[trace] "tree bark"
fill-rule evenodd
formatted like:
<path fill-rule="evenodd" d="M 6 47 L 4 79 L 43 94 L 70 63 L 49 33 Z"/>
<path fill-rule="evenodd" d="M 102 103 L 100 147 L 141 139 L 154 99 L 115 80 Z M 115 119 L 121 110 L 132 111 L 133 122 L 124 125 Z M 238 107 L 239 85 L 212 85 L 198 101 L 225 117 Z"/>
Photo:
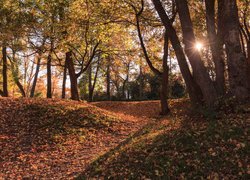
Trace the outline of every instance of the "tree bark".
<path fill-rule="evenodd" d="M 2 47 L 3 65 L 2 71 L 3 81 L 3 97 L 8 97 L 8 82 L 7 67 L 7 50 L 6 46 L 4 46 Z"/>
<path fill-rule="evenodd" d="M 93 83 L 91 90 L 91 95 L 90 93 L 91 97 L 91 103 L 93 101 L 93 97 L 96 84 L 99 70 L 100 66 L 100 55 L 99 55 L 96 69 L 94 78 Z"/>
<path fill-rule="evenodd" d="M 19 78 L 19 70 L 18 65 L 16 61 L 15 54 L 14 50 L 13 53 L 13 57 L 12 62 L 10 58 L 11 68 L 12 76 L 15 83 L 19 89 L 22 95 L 22 97 L 26 97 L 26 93 L 22 84 L 20 83 Z"/>
<path fill-rule="evenodd" d="M 190 71 L 185 55 L 181 46 L 181 44 L 175 30 L 172 25 L 169 18 L 164 9 L 160 1 L 161 0 L 152 0 L 152 1 L 159 16 L 164 26 L 165 26 L 166 32 L 173 47 L 174 48 L 178 63 L 182 74 L 186 84 L 189 95 L 191 100 L 194 105 L 198 105 L 202 104 L 202 93 L 200 88 L 194 80 Z"/>
<path fill-rule="evenodd" d="M 65 59 L 64 69 L 63 73 L 63 77 L 62 90 L 62 99 L 65 99 L 66 95 L 66 88 L 67 74 L 67 67 L 68 69 L 67 64 L 67 59 Z"/>
<path fill-rule="evenodd" d="M 69 74 L 70 78 L 71 86 L 71 98 L 72 100 L 76 100 L 78 101 L 80 100 L 79 97 L 78 89 L 77 84 L 77 77 L 75 72 L 74 63 L 72 57 L 72 52 L 70 51 L 66 53 L 66 58 L 68 69 Z"/>
<path fill-rule="evenodd" d="M 166 115 L 170 112 L 167 99 L 168 99 L 168 93 L 169 75 L 168 58 L 168 42 L 169 42 L 168 38 L 167 33 L 165 33 L 164 42 L 164 48 L 163 65 L 163 72 L 161 76 L 161 82 L 162 80 L 161 87 L 161 92 L 160 96 L 161 106 L 161 115 Z"/>
<path fill-rule="evenodd" d="M 52 59 L 51 54 L 49 54 L 47 60 L 47 98 L 52 98 L 52 76 L 51 67 L 51 63 Z"/>
<path fill-rule="evenodd" d="M 223 52 L 222 27 L 223 28 L 220 24 L 219 20 L 217 32 L 216 34 L 215 12 L 215 0 L 205 0 L 206 8 L 206 18 L 207 30 L 210 48 L 211 48 L 212 58 L 214 62 L 215 68 L 216 77 L 215 82 L 217 93 L 221 96 L 225 94 L 225 78 L 224 74 L 225 70 L 225 66 Z M 217 11 L 220 11 L 219 7 Z"/>
<path fill-rule="evenodd" d="M 108 57 L 107 68 L 106 76 L 107 90 L 107 99 L 110 100 L 111 100 L 110 87 L 110 57 Z"/>
<path fill-rule="evenodd" d="M 41 59 L 41 55 L 39 54 L 37 61 L 36 71 L 35 74 L 31 90 L 30 95 L 31 98 L 34 97 L 35 91 L 36 86 L 37 82 L 40 69 Z"/>
<path fill-rule="evenodd" d="M 89 102 L 92 102 L 93 95 L 92 86 L 92 66 L 90 63 L 88 70 L 88 83 L 89 95 L 88 100 L 89 98 Z"/>
<path fill-rule="evenodd" d="M 237 5 L 236 0 L 222 0 L 223 6 L 222 12 L 223 12 L 224 35 L 224 39 L 226 47 L 227 58 L 228 68 L 229 80 L 229 84 L 230 92 L 239 100 L 245 100 L 249 95 L 250 90 L 248 89 L 247 70 L 247 60 L 243 53 L 240 42 L 239 29 L 240 26 L 239 21 Z"/>
<path fill-rule="evenodd" d="M 202 92 L 205 103 L 209 106 L 212 106 L 217 98 L 217 93 L 212 81 L 210 78 L 208 73 L 201 59 L 199 52 L 194 48 L 195 46 L 196 41 L 193 29 L 193 27 L 192 23 L 188 6 L 187 0 L 176 0 L 176 4 L 178 9 L 178 13 L 180 18 L 181 25 L 183 37 L 183 41 L 185 46 L 185 52 L 188 58 L 193 70 L 193 76 L 195 80 L 199 86 Z"/>

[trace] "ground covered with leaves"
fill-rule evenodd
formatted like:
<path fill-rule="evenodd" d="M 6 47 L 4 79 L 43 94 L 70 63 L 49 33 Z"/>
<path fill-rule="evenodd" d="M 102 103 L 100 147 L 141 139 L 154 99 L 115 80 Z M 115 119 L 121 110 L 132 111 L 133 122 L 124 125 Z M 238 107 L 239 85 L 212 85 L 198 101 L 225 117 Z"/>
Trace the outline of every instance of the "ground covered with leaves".
<path fill-rule="evenodd" d="M 78 179 L 95 178 L 101 178 L 99 177 L 120 179 L 124 178 L 131 179 L 226 179 L 250 179 L 249 138 L 250 106 L 246 105 L 240 106 L 233 110 L 227 105 L 217 112 L 205 109 L 198 112 L 191 109 L 186 100 L 171 102 L 172 114 L 166 118 L 156 118 L 154 123 L 149 124 L 139 131 L 123 145 L 111 151 L 92 162 L 87 169 Z M 158 107 L 152 102 L 143 102 L 139 105 L 148 104 L 149 114 L 154 114 L 153 110 L 149 107 Z"/>
<path fill-rule="evenodd" d="M 111 148 L 115 147 L 132 133 L 136 131 L 147 122 L 143 119 L 121 119 L 116 114 L 82 102 L 65 101 L 57 100 L 29 99 L 22 99 L 0 98 L 0 179 L 16 179 L 21 178 L 32 179 L 49 178 L 47 179 L 73 178 L 79 175 L 92 160 L 106 152 Z"/>
<path fill-rule="evenodd" d="M 159 116 L 159 101 L 131 102 L 99 102 L 90 104 L 82 102 L 56 100 L 0 98 L 0 179 L 74 179 L 108 178 L 121 179 L 200 179 L 249 179 L 250 172 L 249 149 L 249 135 L 250 105 L 244 105 L 232 110 L 230 106 L 216 113 L 210 110 L 205 110 L 194 111 L 187 100 L 176 100 L 170 101 L 172 113 L 166 117 Z"/>

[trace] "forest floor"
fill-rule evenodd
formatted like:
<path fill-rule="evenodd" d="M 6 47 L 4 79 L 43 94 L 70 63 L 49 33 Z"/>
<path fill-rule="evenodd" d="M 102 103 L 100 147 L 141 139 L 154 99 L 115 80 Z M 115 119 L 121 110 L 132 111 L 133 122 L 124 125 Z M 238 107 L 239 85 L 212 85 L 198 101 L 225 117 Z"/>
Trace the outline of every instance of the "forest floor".
<path fill-rule="evenodd" d="M 249 179 L 250 174 L 249 147 L 249 131 L 250 109 L 249 105 L 240 106 L 234 111 L 227 107 L 227 111 L 215 112 L 207 110 L 198 113 L 191 108 L 187 100 L 170 100 L 171 111 L 170 115 L 166 117 L 159 116 L 159 101 L 127 102 L 102 102 L 90 103 L 56 100 L 34 99 L 22 99 L 0 98 L 0 179 L 66 179 L 113 178 L 117 179 L 124 178 L 139 179 L 160 177 L 165 179 L 174 178 L 182 179 L 187 178 L 196 178 L 219 179 L 224 176 L 228 179 Z"/>

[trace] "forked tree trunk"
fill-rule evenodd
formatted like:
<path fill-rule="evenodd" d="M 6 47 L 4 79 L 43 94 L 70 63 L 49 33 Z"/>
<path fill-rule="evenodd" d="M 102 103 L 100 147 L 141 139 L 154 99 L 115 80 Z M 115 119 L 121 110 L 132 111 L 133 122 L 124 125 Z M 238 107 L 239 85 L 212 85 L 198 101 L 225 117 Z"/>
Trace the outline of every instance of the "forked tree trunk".
<path fill-rule="evenodd" d="M 176 4 L 178 9 L 178 12 L 180 19 L 182 31 L 184 44 L 185 46 L 185 52 L 188 58 L 193 70 L 193 76 L 195 80 L 199 86 L 202 92 L 203 97 L 205 102 L 207 106 L 212 106 L 217 98 L 217 93 L 212 81 L 210 78 L 206 68 L 205 67 L 202 61 L 199 53 L 195 48 L 196 39 L 195 38 L 194 32 L 189 10 L 187 0 L 176 0 Z"/>
<path fill-rule="evenodd" d="M 166 32 L 168 36 L 175 51 L 175 52 L 180 69 L 186 84 L 189 95 L 191 100 L 194 105 L 198 105 L 202 104 L 202 94 L 200 89 L 196 82 L 194 80 L 190 71 L 185 55 L 181 46 L 181 44 L 175 30 L 172 25 L 169 18 L 164 9 L 160 1 L 161 0 L 152 0 L 152 1 L 159 16 L 164 26 L 165 26 Z"/>
<path fill-rule="evenodd" d="M 7 67 L 7 49 L 4 45 L 4 47 L 2 47 L 2 53 L 3 59 L 2 57 L 3 62 L 2 60 L 3 64 L 2 72 L 3 80 L 3 97 L 8 97 L 8 82 Z"/>
<path fill-rule="evenodd" d="M 34 98 L 35 90 L 37 82 L 40 69 L 41 59 L 41 57 L 40 54 L 37 60 L 37 64 L 34 78 L 30 94 L 31 99 L 33 96 Z"/>
<path fill-rule="evenodd" d="M 72 57 L 72 53 L 71 51 L 66 53 L 66 58 L 68 69 L 69 74 L 70 78 L 71 86 L 71 98 L 72 100 L 76 100 L 78 101 L 80 100 L 79 97 L 77 82 L 77 77 L 75 72 L 74 63 Z"/>
<path fill-rule="evenodd" d="M 222 11 L 223 15 L 223 21 L 225 32 L 224 41 L 225 41 L 227 57 L 228 67 L 229 81 L 230 91 L 233 95 L 237 97 L 238 100 L 245 100 L 249 95 L 248 83 L 247 74 L 247 60 L 243 53 L 240 42 L 239 27 L 239 22 L 238 11 L 237 7 L 236 0 L 222 0 L 223 4 L 223 8 L 224 7 Z"/>
<path fill-rule="evenodd" d="M 219 20 L 218 25 L 217 34 L 216 32 L 215 13 L 215 0 L 207 0 L 205 1 L 206 7 L 206 18 L 207 30 L 210 48 L 211 49 L 212 57 L 215 66 L 215 70 L 216 76 L 215 82 L 217 93 L 221 96 L 225 94 L 225 75 L 224 77 L 225 66 L 223 52 L 222 28 L 223 29 Z M 218 9 L 219 15 L 220 13 L 220 6 Z"/>

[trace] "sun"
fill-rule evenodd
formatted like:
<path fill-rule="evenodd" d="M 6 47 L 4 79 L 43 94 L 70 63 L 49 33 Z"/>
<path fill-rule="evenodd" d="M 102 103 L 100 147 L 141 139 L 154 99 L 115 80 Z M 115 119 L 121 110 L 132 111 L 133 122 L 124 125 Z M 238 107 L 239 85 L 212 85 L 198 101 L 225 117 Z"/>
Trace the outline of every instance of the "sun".
<path fill-rule="evenodd" d="M 198 51 L 201 51 L 203 47 L 203 44 L 200 42 L 196 42 L 195 47 Z"/>

